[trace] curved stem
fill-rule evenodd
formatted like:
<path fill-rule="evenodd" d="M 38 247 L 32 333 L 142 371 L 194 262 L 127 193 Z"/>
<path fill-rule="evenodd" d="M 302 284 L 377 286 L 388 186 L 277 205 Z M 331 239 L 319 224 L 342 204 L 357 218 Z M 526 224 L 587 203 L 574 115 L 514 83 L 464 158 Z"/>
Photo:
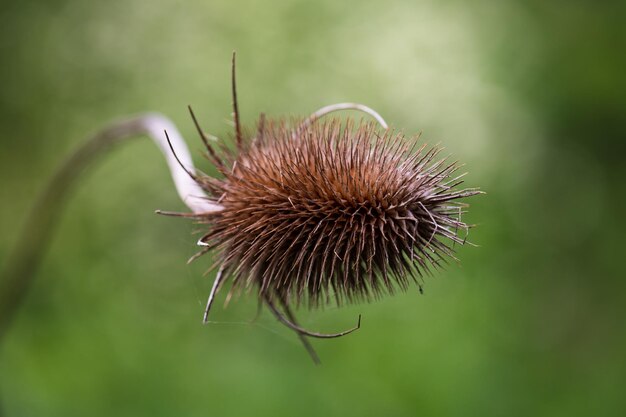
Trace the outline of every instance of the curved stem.
<path fill-rule="evenodd" d="M 4 335 L 29 289 L 63 207 L 64 203 L 72 188 L 86 168 L 115 145 L 133 137 L 144 135 L 151 137 L 164 154 L 180 198 L 194 212 L 220 211 L 221 207 L 207 200 L 203 191 L 185 170 L 193 172 L 194 168 L 190 153 L 181 135 L 170 120 L 160 114 L 144 114 L 124 120 L 112 122 L 90 138 L 67 159 L 52 177 L 39 196 L 27 218 L 18 240 L 3 269 L 0 282 L 0 341 Z M 165 129 L 169 132 L 171 145 L 180 161 L 180 165 L 170 150 L 164 134 Z"/>

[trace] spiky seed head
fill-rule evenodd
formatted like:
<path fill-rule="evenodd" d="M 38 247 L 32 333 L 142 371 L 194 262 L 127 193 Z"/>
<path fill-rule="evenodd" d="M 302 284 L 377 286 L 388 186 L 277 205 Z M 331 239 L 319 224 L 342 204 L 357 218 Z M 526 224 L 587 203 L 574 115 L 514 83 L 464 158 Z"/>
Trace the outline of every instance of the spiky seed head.
<path fill-rule="evenodd" d="M 420 277 L 454 256 L 454 245 L 465 243 L 457 232 L 471 227 L 461 221 L 464 205 L 456 200 L 479 193 L 476 189 L 457 189 L 462 182 L 457 174 L 458 163 L 436 158 L 441 149 L 418 146 L 418 138 L 382 130 L 369 123 L 342 122 L 338 119 L 307 124 L 262 119 L 255 135 L 247 138 L 236 152 L 226 152 L 216 161 L 223 178 L 200 176 L 197 181 L 224 210 L 196 216 L 199 221 L 208 225 L 208 232 L 201 240 L 209 249 L 217 251 L 221 265 L 232 281 L 232 289 L 256 288 L 261 296 L 300 303 L 305 300 L 312 308 L 334 300 L 338 303 L 370 300 L 397 289 L 406 290 L 413 280 L 421 288 Z"/>

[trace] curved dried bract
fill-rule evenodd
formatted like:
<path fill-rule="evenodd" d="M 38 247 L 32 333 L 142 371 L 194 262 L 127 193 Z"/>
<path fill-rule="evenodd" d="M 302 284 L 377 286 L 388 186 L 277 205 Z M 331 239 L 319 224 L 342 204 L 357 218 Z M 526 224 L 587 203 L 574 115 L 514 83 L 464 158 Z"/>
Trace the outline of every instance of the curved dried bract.
<path fill-rule="evenodd" d="M 268 306 L 277 319 L 282 323 L 299 334 L 315 338 L 328 339 L 341 337 L 349 334 L 359 329 L 361 324 L 361 315 L 359 315 L 357 325 L 354 327 L 347 330 L 336 333 L 323 333 L 307 330 L 296 323 L 292 313 L 287 303 L 283 301 L 283 307 L 287 315 L 287 317 L 282 314 L 274 304 L 272 300 L 266 296 L 265 300 Z"/>
<path fill-rule="evenodd" d="M 356 110 L 367 114 L 374 118 L 380 125 L 383 129 L 388 129 L 388 125 L 382 116 L 376 111 L 369 107 L 359 103 L 337 103 L 322 107 L 316 111 L 303 121 L 298 131 L 305 128 L 324 116 L 334 112 L 348 110 Z"/>

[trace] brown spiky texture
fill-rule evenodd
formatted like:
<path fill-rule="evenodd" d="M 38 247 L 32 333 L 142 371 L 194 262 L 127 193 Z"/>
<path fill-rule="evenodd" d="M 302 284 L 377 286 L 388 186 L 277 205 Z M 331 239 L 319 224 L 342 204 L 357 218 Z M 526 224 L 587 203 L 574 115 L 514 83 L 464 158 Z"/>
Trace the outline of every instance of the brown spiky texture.
<path fill-rule="evenodd" d="M 225 151 L 219 157 L 211 148 L 208 156 L 222 173 L 222 179 L 200 175 L 197 180 L 215 202 L 223 207 L 221 211 L 196 215 L 196 219 L 209 227 L 200 241 L 207 246 L 204 252 L 215 250 L 226 277 L 232 281 L 232 290 L 256 288 L 261 298 L 308 304 L 312 308 L 334 301 L 338 304 L 373 299 L 397 289 L 406 290 L 413 280 L 421 288 L 421 277 L 454 257 L 454 245 L 466 242 L 457 231 L 470 228 L 460 218 L 466 205 L 457 200 L 480 193 L 475 189 L 459 189 L 462 175 L 457 175 L 459 164 L 438 158 L 441 149 L 419 144 L 419 138 L 382 130 L 372 123 L 341 122 L 338 118 L 324 122 L 304 123 L 266 120 L 261 117 L 255 135 L 244 139 L 236 151 Z"/>

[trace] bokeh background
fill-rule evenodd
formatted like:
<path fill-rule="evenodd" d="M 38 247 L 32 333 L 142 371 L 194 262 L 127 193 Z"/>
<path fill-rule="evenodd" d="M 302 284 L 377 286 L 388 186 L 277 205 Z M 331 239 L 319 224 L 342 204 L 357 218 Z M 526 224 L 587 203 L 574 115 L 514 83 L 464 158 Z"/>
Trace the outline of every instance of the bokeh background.
<path fill-rule="evenodd" d="M 461 262 L 427 279 L 423 297 L 416 290 L 371 304 L 298 313 L 304 326 L 334 331 L 350 326 L 361 312 L 363 329 L 345 338 L 314 342 L 324 366 L 313 366 L 294 334 L 265 313 L 255 325 L 246 324 L 257 308 L 254 297 L 242 297 L 223 310 L 219 301 L 211 316 L 218 324 L 201 326 L 201 315 L 213 276 L 203 277 L 210 256 L 188 267 L 185 262 L 196 250 L 192 224 L 184 220 L 155 216 L 154 209 L 182 210 L 160 152 L 148 139 L 137 139 L 117 149 L 84 174 L 63 215 L 33 287 L 0 347 L 0 398 L 5 416 L 169 416 L 320 415 L 555 416 L 624 415 L 626 378 L 624 174 L 626 94 L 624 3 L 581 1 L 464 2 L 460 1 L 199 1 L 141 0 L 94 2 L 74 0 L 24 0 L 0 4 L 0 261 L 4 264 L 36 196 L 58 164 L 91 133 L 116 117 L 152 110 L 170 116 L 190 142 L 200 168 L 215 172 L 200 156 L 200 144 L 185 108 L 192 103 L 206 130 L 225 139 L 230 131 L 229 67 L 231 50 L 238 51 L 239 98 L 243 122 L 251 125 L 260 113 L 305 115 L 330 102 L 357 101 L 374 107 L 392 124 L 431 143 L 441 142 L 450 153 L 467 164 L 467 184 L 483 188 L 488 195 L 472 198 L 468 221 L 479 225 L 469 236 L 479 247 L 462 247 Z"/>

